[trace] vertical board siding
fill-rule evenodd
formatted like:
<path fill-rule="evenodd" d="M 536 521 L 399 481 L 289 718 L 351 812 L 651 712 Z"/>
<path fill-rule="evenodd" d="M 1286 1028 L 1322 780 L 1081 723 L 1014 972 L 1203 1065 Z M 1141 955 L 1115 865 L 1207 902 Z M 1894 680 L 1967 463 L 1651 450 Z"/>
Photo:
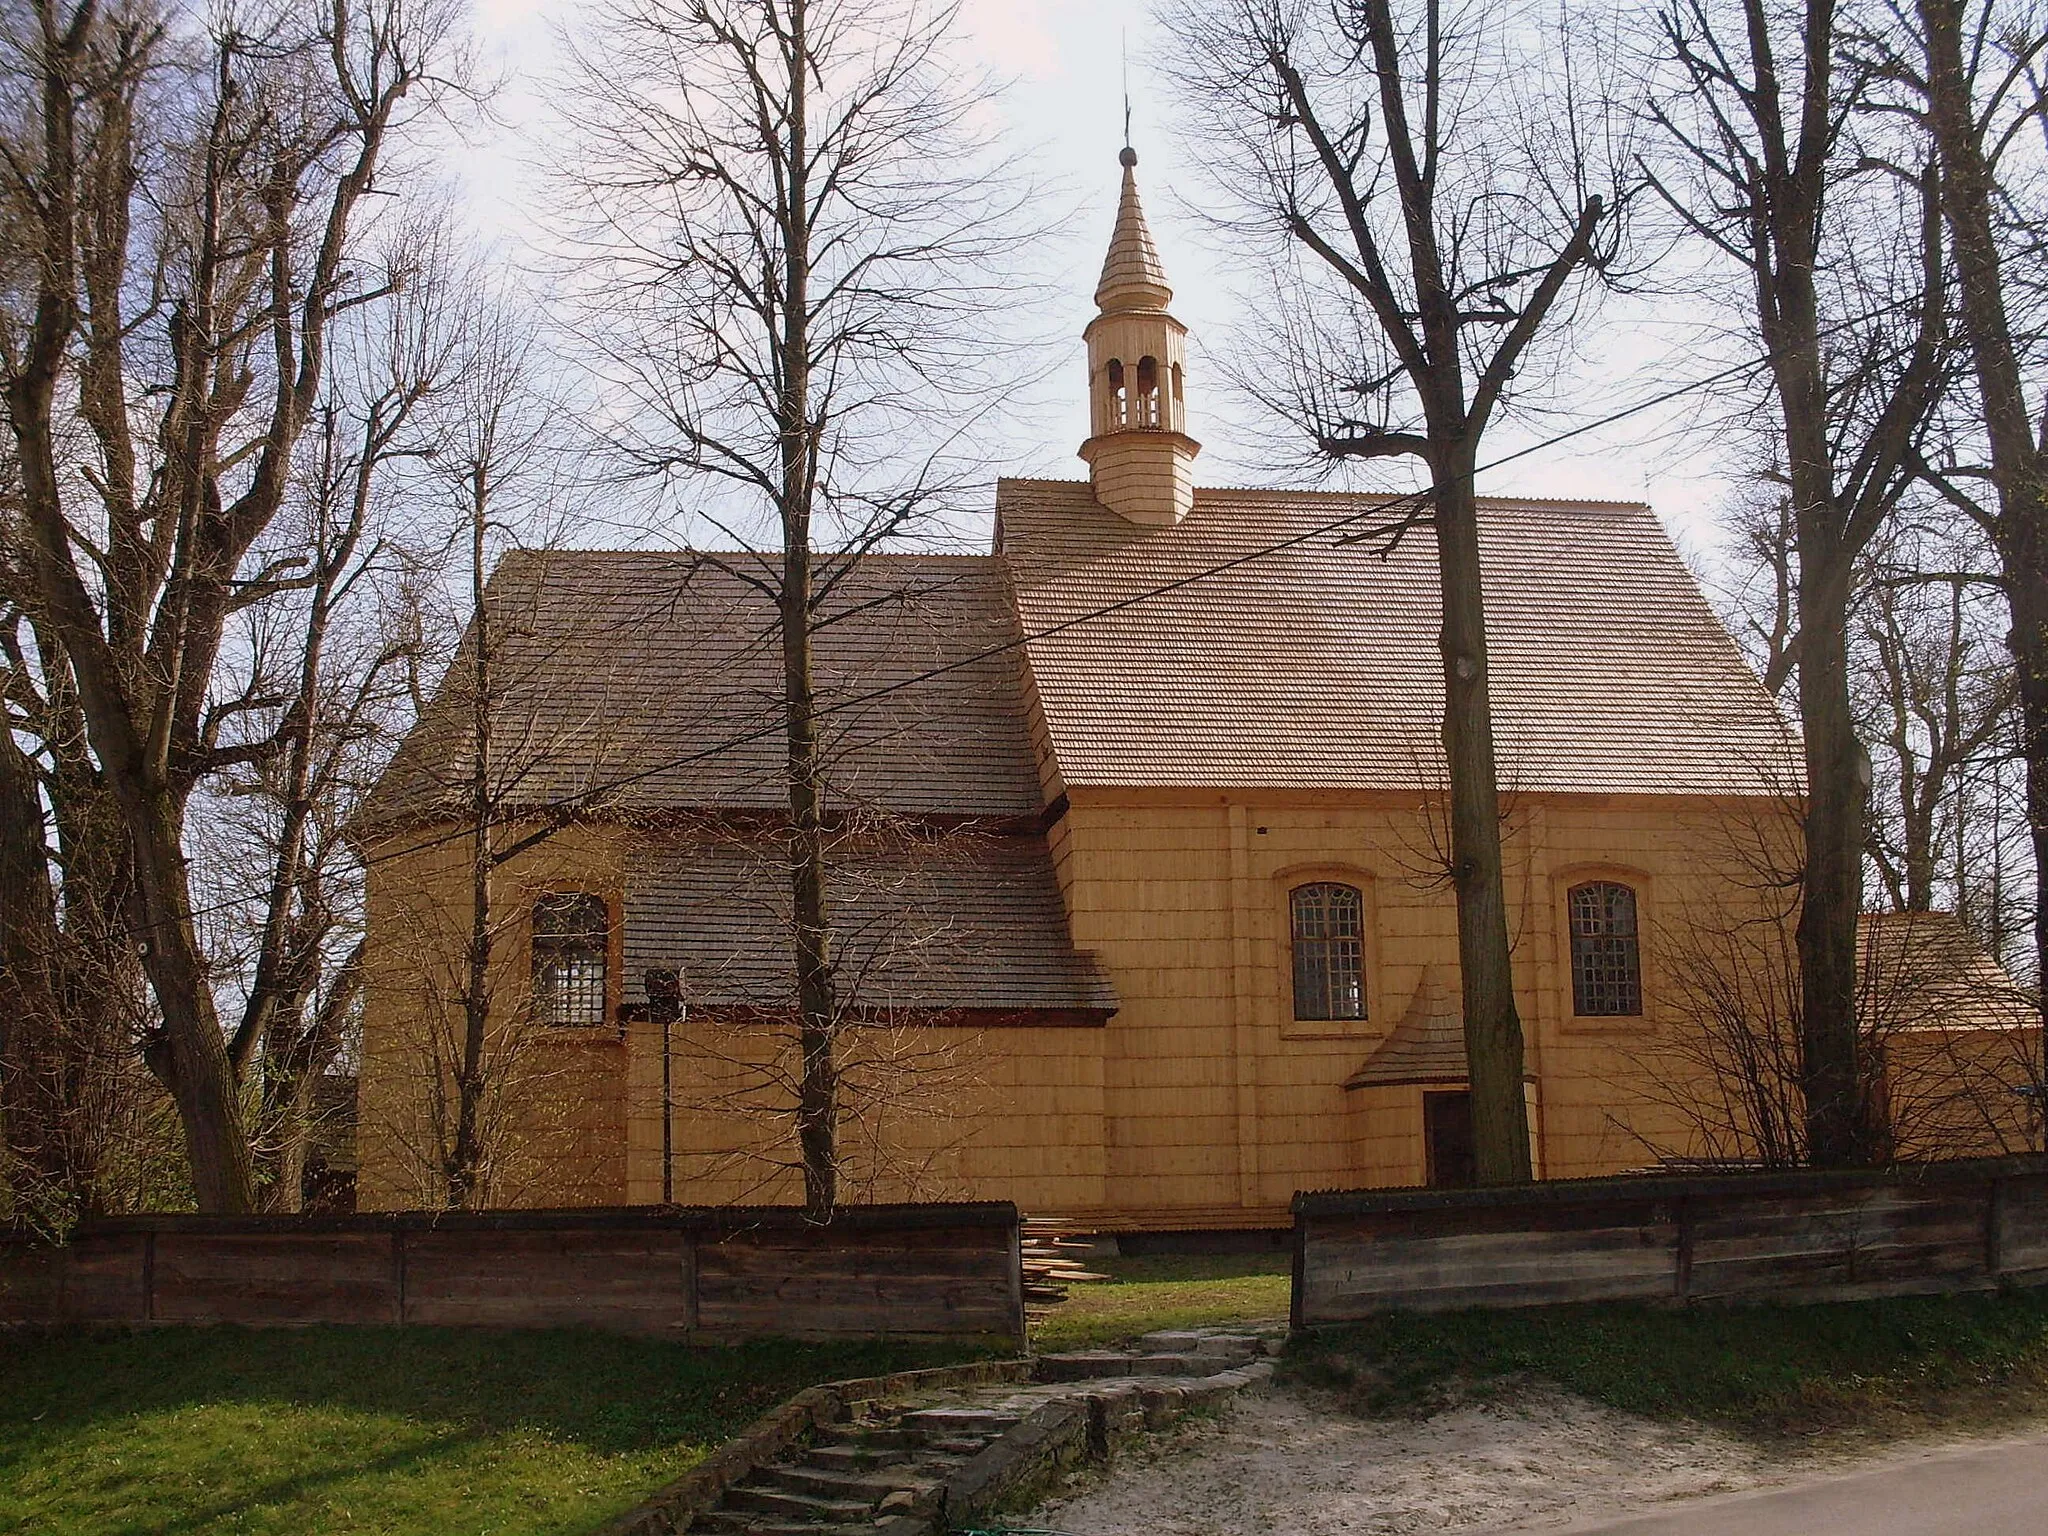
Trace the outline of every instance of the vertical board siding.
<path fill-rule="evenodd" d="M 731 1341 L 761 1336 L 1023 1338 L 1018 1218 L 1013 1205 L 851 1208 L 830 1224 L 812 1224 L 790 1209 L 385 1215 L 325 1218 L 138 1217 L 87 1225 L 62 1247 L 0 1239 L 0 1323 L 391 1324 L 525 1328 L 578 1327 Z"/>
<path fill-rule="evenodd" d="M 1811 1173 L 1589 1181 L 1501 1191 L 1366 1191 L 1299 1196 L 1295 1203 L 1297 1257 L 1293 1316 L 1298 1326 L 1343 1322 L 1391 1310 L 1438 1310 L 1470 1306 L 1528 1306 L 1591 1300 L 1814 1301 L 1988 1288 L 2000 1284 L 2048 1281 L 2048 1163 L 2032 1158 L 1925 1166 L 1888 1175 Z"/>

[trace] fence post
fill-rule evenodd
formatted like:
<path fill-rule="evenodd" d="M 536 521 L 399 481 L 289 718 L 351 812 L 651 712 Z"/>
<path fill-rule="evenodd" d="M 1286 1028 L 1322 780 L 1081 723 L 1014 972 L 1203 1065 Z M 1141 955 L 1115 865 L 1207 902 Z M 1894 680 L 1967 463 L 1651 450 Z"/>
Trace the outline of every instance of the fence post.
<path fill-rule="evenodd" d="M 1291 1294 L 1290 1299 L 1290 1331 L 1299 1331 L 1303 1326 L 1303 1300 L 1305 1287 L 1307 1228 L 1309 1218 L 1297 1208 L 1294 1215 Z"/>
<path fill-rule="evenodd" d="M 1677 1200 L 1677 1242 L 1675 1260 L 1675 1299 L 1681 1301 L 1689 1299 L 1694 1253 L 1694 1226 L 1690 1194 L 1681 1194 Z"/>

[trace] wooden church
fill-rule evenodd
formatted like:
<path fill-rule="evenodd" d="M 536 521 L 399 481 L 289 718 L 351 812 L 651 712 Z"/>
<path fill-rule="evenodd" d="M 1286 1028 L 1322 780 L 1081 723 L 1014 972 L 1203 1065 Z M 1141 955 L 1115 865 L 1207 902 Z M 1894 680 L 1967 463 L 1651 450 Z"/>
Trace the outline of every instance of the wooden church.
<path fill-rule="evenodd" d="M 1276 1227 L 1299 1189 L 1460 1182 L 1471 1173 L 1454 906 L 1445 878 L 1437 582 L 1426 528 L 1382 559 L 1345 540 L 1383 502 L 1367 496 L 1197 486 L 1190 360 L 1126 151 L 1121 198 L 1086 340 L 1092 424 L 1085 481 L 1002 480 L 990 553 L 870 553 L 833 569 L 816 639 L 832 803 L 831 864 L 848 1198 L 996 1197 L 1103 1230 Z M 576 551 L 508 555 L 488 589 L 501 647 L 491 770 L 508 842 L 535 839 L 491 874 L 491 1085 L 483 1101 L 493 1200 L 519 1206 L 796 1199 L 788 875 L 776 852 L 781 807 L 780 654 L 773 609 L 729 556 Z M 1797 745 L 1645 505 L 1502 499 L 1483 502 L 1485 574 L 1513 941 L 1535 1168 L 1545 1178 L 1631 1169 L 1704 1150 L 1666 1046 L 1694 1017 L 1684 991 L 1693 934 L 1773 927 L 1784 904 L 1758 860 L 1797 842 Z M 446 691 L 397 756 L 358 827 L 370 864 L 368 978 L 359 1139 L 364 1207 L 431 1204 L 448 1127 L 472 880 L 463 804 L 469 709 Z"/>

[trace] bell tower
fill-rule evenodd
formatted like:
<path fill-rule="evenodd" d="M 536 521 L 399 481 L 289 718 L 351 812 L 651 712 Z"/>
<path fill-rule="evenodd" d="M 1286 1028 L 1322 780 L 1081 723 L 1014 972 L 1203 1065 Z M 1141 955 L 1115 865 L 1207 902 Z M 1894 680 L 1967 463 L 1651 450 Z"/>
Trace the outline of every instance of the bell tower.
<path fill-rule="evenodd" d="M 1097 500 L 1131 522 L 1155 525 L 1175 524 L 1187 515 L 1193 503 L 1192 463 L 1201 446 L 1185 433 L 1185 327 L 1167 311 L 1172 294 L 1144 218 L 1135 181 L 1136 152 L 1127 145 L 1121 152 L 1122 186 L 1115 226 L 1095 296 L 1099 312 L 1084 331 L 1088 360 L 1092 435 L 1080 447 Z"/>

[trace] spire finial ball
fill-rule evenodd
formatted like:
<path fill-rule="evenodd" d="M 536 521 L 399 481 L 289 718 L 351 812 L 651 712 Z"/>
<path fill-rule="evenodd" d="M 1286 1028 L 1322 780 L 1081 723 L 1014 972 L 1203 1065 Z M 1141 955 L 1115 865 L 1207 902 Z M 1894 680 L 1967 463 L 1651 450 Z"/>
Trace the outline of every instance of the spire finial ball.
<path fill-rule="evenodd" d="M 1134 148 L 1127 145 L 1120 150 L 1118 158 L 1121 165 L 1128 169 L 1136 166 L 1138 157 Z"/>

